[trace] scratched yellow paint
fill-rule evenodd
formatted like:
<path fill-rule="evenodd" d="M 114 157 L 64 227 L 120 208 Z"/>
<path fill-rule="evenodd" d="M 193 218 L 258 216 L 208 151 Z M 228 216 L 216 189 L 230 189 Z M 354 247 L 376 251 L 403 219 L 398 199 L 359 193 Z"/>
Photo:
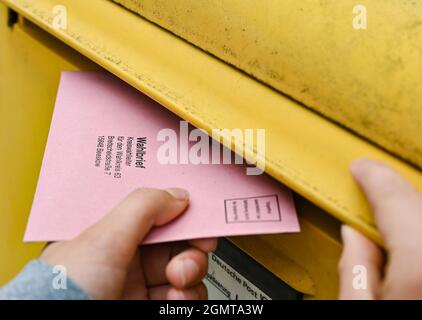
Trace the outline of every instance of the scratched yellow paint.
<path fill-rule="evenodd" d="M 422 2 L 397 0 L 327 0 L 323 1 L 307 0 L 260 0 L 115 0 L 158 24 L 241 69 L 317 111 L 351 129 L 388 150 L 422 168 Z M 360 11 L 353 13 L 353 8 L 358 4 L 366 6 L 367 30 L 356 30 L 351 22 Z"/>

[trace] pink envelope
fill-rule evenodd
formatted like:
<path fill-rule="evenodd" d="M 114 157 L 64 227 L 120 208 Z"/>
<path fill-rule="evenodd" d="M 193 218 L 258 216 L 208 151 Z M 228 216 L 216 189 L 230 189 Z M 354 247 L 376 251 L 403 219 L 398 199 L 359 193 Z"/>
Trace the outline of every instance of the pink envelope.
<path fill-rule="evenodd" d="M 275 233 L 298 232 L 299 226 L 290 191 L 285 187 L 265 174 L 252 176 L 246 174 L 246 165 L 230 164 L 163 164 L 158 161 L 157 152 L 164 142 L 157 139 L 158 132 L 165 128 L 179 132 L 181 119 L 141 93 L 109 74 L 96 72 L 64 72 L 62 76 L 39 180 L 24 239 L 26 241 L 46 241 L 69 240 L 97 221 L 135 188 L 144 187 L 158 188 L 179 187 L 187 189 L 190 194 L 190 204 L 186 212 L 170 224 L 154 229 L 143 243 L 155 243 L 198 238 Z"/>

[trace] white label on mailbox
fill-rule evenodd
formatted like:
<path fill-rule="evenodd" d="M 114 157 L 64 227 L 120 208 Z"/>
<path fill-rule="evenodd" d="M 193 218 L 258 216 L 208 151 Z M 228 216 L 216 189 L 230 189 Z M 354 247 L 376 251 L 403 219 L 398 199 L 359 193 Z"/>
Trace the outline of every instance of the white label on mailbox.
<path fill-rule="evenodd" d="M 204 281 L 205 284 L 208 289 L 209 300 L 266 300 L 272 300 L 267 295 L 250 281 L 243 276 L 226 262 L 213 253 L 209 253 L 209 260 L 208 273 Z"/>

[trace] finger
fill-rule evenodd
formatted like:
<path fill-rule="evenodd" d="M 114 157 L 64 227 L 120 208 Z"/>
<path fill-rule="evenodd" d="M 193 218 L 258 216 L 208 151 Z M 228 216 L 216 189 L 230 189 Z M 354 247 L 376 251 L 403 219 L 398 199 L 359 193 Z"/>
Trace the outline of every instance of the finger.
<path fill-rule="evenodd" d="M 381 250 L 375 244 L 353 229 L 343 224 L 342 228 L 343 250 L 339 265 L 340 279 L 339 299 L 356 299 L 365 300 L 374 299 L 378 296 L 381 286 L 382 268 L 384 259 Z"/>
<path fill-rule="evenodd" d="M 142 240 L 153 226 L 160 226 L 167 223 L 175 218 L 184 211 L 188 204 L 188 194 L 186 190 L 173 188 L 168 190 L 148 189 L 138 189 L 131 193 L 100 221 L 84 232 L 79 238 L 86 240 L 98 252 L 105 252 L 114 259 L 113 261 L 123 267 L 128 265 Z"/>
<path fill-rule="evenodd" d="M 147 286 L 155 286 L 167 284 L 168 280 L 166 274 L 166 268 L 171 259 L 180 253 L 192 247 L 194 247 L 206 253 L 215 250 L 217 239 L 199 239 L 186 242 L 166 243 L 164 244 L 141 246 L 141 252 L 143 268 L 145 275 Z"/>
<path fill-rule="evenodd" d="M 194 287 L 186 289 L 184 289 L 170 288 L 167 294 L 167 299 L 170 300 L 207 300 L 208 298 L 208 293 L 206 288 L 204 284 L 200 283 Z"/>
<path fill-rule="evenodd" d="M 360 159 L 353 162 L 351 168 L 352 174 L 361 188 L 364 192 L 369 202 L 374 213 L 377 226 L 384 237 L 386 245 L 388 249 L 393 249 L 393 247 L 411 245 L 414 241 L 419 233 L 422 225 L 422 200 L 420 195 L 407 181 L 391 168 L 378 162 L 367 159 Z"/>
<path fill-rule="evenodd" d="M 204 284 L 201 283 L 193 287 L 185 289 L 177 289 L 169 285 L 158 286 L 149 288 L 149 298 L 152 300 L 207 300 L 208 296 L 207 290 Z"/>
<path fill-rule="evenodd" d="M 207 253 L 210 252 L 215 251 L 217 247 L 217 239 L 215 238 L 208 238 L 206 239 L 197 239 L 191 240 L 190 239 L 189 244 Z"/>
<path fill-rule="evenodd" d="M 153 245 L 142 246 L 140 249 L 141 255 L 142 267 L 144 271 L 146 283 L 147 286 L 156 286 L 168 284 L 168 280 L 166 274 L 166 269 L 168 264 L 172 258 L 180 253 L 184 250 L 189 248 L 187 242 L 177 242 L 175 243 L 168 243 Z"/>
<path fill-rule="evenodd" d="M 171 285 L 167 284 L 168 285 L 163 285 L 151 287 L 148 290 L 148 295 L 150 300 L 167 300 L 168 293 L 172 287 Z"/>
<path fill-rule="evenodd" d="M 176 256 L 171 260 L 167 266 L 166 271 L 166 275 L 169 282 L 175 287 L 181 289 L 195 285 L 201 282 L 201 281 L 205 276 L 207 272 L 208 266 L 208 258 L 207 254 L 202 251 L 195 248 L 191 248 L 184 251 Z"/>
<path fill-rule="evenodd" d="M 124 300 L 144 300 L 148 298 L 147 293 L 148 295 L 147 289 L 145 283 L 145 277 L 141 265 L 140 255 L 139 251 L 137 251 L 128 267 L 128 271 L 125 283 L 122 298 Z"/>

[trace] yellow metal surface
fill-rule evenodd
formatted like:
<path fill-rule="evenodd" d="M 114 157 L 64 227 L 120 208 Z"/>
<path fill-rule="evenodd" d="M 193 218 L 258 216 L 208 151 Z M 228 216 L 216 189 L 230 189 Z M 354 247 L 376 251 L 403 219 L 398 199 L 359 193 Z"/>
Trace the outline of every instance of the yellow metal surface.
<path fill-rule="evenodd" d="M 69 25 L 66 30 L 52 28 L 54 0 L 0 0 L 54 36 L 50 36 L 23 19 L 12 27 L 7 27 L 5 6 L 0 4 L 2 18 L 0 30 L 1 43 L 0 52 L 0 147 L 9 156 L 1 158 L 1 168 L 8 168 L 1 176 L 0 218 L 1 264 L 0 282 L 7 280 L 28 259 L 36 255 L 42 245 L 23 245 L 21 241 L 40 166 L 58 82 L 60 71 L 99 68 L 81 56 L 86 56 L 190 122 L 209 131 L 213 128 L 265 128 L 267 136 L 267 172 L 339 219 L 356 227 L 377 241 L 381 242 L 372 222 L 367 203 L 347 172 L 348 166 L 353 157 L 367 156 L 390 163 L 422 190 L 422 173 L 396 158 L 301 106 L 275 91 L 151 23 L 109 1 L 99 0 L 81 1 L 62 0 L 60 4 L 67 8 Z M 292 286 L 314 298 L 336 297 L 337 283 L 336 267 L 341 248 L 338 238 L 338 223 L 332 222 L 321 210 L 300 199 L 297 203 L 303 232 L 296 235 L 245 237 L 234 239 L 235 243 Z M 71 47 L 83 54 L 78 55 Z"/>
<path fill-rule="evenodd" d="M 60 72 L 66 70 L 90 70 L 100 68 L 23 18 L 19 18 L 19 22 L 10 27 L 6 26 L 7 12 L 5 5 L 0 4 L 0 40 L 5 45 L 0 48 L 0 126 L 1 130 L 0 147 L 9 157 L 2 157 L 1 166 L 9 168 L 1 175 L 0 218 L 0 285 L 9 280 L 28 260 L 37 256 L 43 244 L 23 244 L 22 239 L 38 176 L 56 93 Z M 335 298 L 337 293 L 337 280 L 336 267 L 341 248 L 338 237 L 338 224 L 305 200 L 298 198 L 296 203 L 300 216 L 302 231 L 299 235 L 290 235 L 231 238 L 235 243 L 254 258 L 294 288 L 306 294 L 306 298 Z"/>
<path fill-rule="evenodd" d="M 422 90 L 420 86 L 422 79 L 422 1 L 382 0 L 329 0 L 325 1 L 305 0 L 200 0 L 114 0 L 211 53 L 241 69 L 314 109 L 422 168 Z M 366 29 L 354 29 L 353 19 L 362 12 L 358 4 L 366 8 Z"/>
<path fill-rule="evenodd" d="M 52 0 L 1 0 L 35 23 L 130 84 L 137 88 L 194 125 L 210 132 L 214 128 L 266 128 L 267 149 L 266 154 L 266 169 L 268 173 L 339 219 L 357 228 L 377 242 L 382 242 L 376 230 L 366 201 L 348 172 L 348 166 L 354 158 L 364 156 L 380 160 L 391 165 L 410 180 L 418 189 L 422 191 L 422 176 L 421 172 L 371 144 L 301 106 L 284 96 L 215 58 L 166 31 L 111 2 L 102 0 L 78 1 L 63 0 L 60 4 L 67 8 L 68 24 L 67 29 L 53 28 L 54 7 L 57 3 Z M 246 155 L 251 156 L 253 150 L 246 150 Z"/>
<path fill-rule="evenodd" d="M 22 240 L 36 185 L 50 123 L 59 78 L 61 70 L 77 70 L 81 68 L 97 67 L 81 56 L 77 54 L 45 32 L 22 21 L 8 27 L 8 12 L 6 7 L 0 3 L 0 148 L 1 152 L 0 165 L 0 286 L 16 274 L 21 267 L 30 259 L 37 256 L 43 244 L 24 244 Z"/>

